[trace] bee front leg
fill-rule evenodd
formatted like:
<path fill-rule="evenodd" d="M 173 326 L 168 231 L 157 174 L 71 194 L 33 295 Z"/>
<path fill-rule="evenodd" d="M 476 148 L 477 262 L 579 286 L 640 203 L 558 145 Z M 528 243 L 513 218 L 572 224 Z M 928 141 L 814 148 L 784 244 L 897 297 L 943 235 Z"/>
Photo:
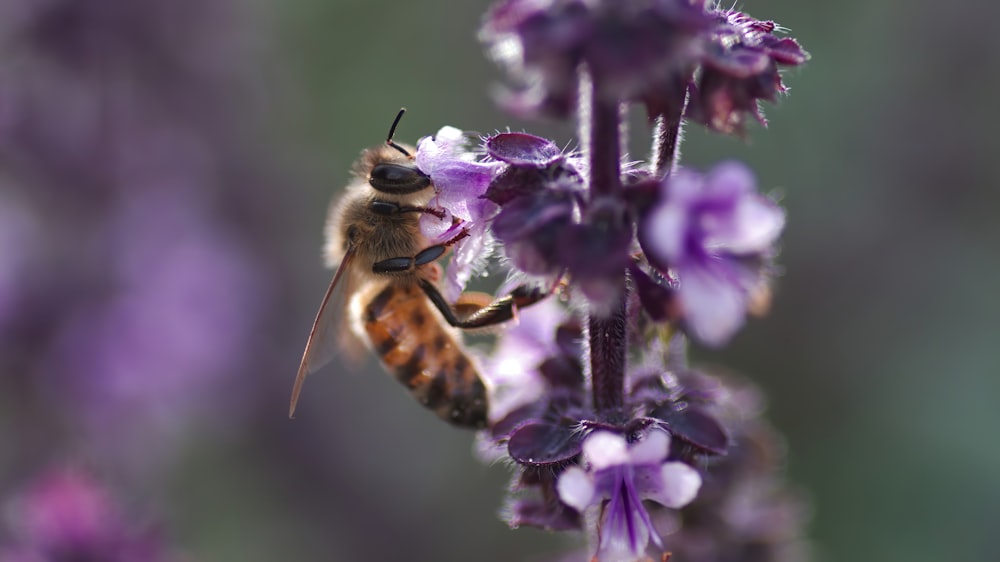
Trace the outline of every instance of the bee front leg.
<path fill-rule="evenodd" d="M 447 216 L 444 210 L 436 208 L 420 206 L 404 206 L 388 201 L 374 200 L 369 203 L 370 210 L 380 215 L 387 216 L 406 213 L 426 213 L 434 216 L 440 219 L 444 219 Z"/>
<path fill-rule="evenodd" d="M 445 245 L 436 245 L 423 250 L 413 257 L 403 257 L 391 258 L 374 263 L 372 270 L 377 274 L 399 273 L 411 271 L 421 265 L 425 265 L 434 261 L 444 254 L 447 248 Z"/>
<path fill-rule="evenodd" d="M 401 273 L 411 271 L 417 267 L 434 262 L 446 252 L 448 247 L 469 235 L 468 231 L 463 228 L 460 233 L 453 238 L 441 244 L 431 246 L 421 251 L 412 257 L 399 257 L 386 259 L 375 263 L 372 269 L 374 273 L 378 274 Z"/>
<path fill-rule="evenodd" d="M 433 284 L 425 280 L 420 280 L 421 288 L 451 326 L 463 329 L 471 329 L 487 327 L 508 321 L 514 318 L 518 309 L 532 305 L 549 296 L 550 292 L 537 287 L 518 286 L 506 296 L 496 300 L 461 318 L 456 313 Z"/>

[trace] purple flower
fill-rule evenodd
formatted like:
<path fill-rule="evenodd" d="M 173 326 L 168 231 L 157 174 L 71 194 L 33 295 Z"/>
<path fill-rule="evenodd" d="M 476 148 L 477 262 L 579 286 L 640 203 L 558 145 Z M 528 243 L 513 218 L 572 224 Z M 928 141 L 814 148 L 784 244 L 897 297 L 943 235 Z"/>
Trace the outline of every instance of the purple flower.
<path fill-rule="evenodd" d="M 120 510 L 107 491 L 85 474 L 74 470 L 63 470 L 44 475 L 10 505 L 11 527 L 18 542 L 0 551 L 0 560 L 14 562 L 68 560 L 99 560 L 103 562 L 153 562 L 171 559 L 160 542 L 154 528 L 136 522 Z"/>
<path fill-rule="evenodd" d="M 639 100 L 655 95 L 657 90 L 676 85 L 678 75 L 687 75 L 699 52 L 699 34 L 710 27 L 712 19 L 703 9 L 684 0 L 630 0 L 626 1 L 596 0 L 505 0 L 493 7 L 481 31 L 481 37 L 499 62 L 507 66 L 526 87 L 521 92 L 508 96 L 504 105 L 521 115 L 543 113 L 565 116 L 576 107 L 578 69 L 582 64 L 600 85 L 597 89 L 601 96 L 613 100 Z"/>
<path fill-rule="evenodd" d="M 491 183 L 485 196 L 502 207 L 493 222 L 493 229 L 506 255 L 517 269 L 531 275 L 553 278 L 566 274 L 577 281 L 575 285 L 594 305 L 614 300 L 617 294 L 621 273 L 629 262 L 632 239 L 631 219 L 624 201 L 614 198 L 590 200 L 586 195 L 588 169 L 584 160 L 573 154 L 562 154 L 552 141 L 521 133 L 504 133 L 487 139 L 487 154 L 510 164 Z"/>
<path fill-rule="evenodd" d="M 446 274 L 445 297 L 451 301 L 457 299 L 471 276 L 483 267 L 493 250 L 493 241 L 488 222 L 500 208 L 482 196 L 498 169 L 502 166 L 502 162 L 485 162 L 467 147 L 467 134 L 455 127 L 444 127 L 431 137 L 425 137 L 418 142 L 415 157 L 418 168 L 430 177 L 435 187 L 435 194 L 428 206 L 446 211 L 444 218 L 428 213 L 421 215 L 420 224 L 423 233 L 431 243 L 443 243 L 465 234 L 454 246 L 453 255 Z"/>
<path fill-rule="evenodd" d="M 641 441 L 629 445 L 624 437 L 611 432 L 599 431 L 592 433 L 583 444 L 583 455 L 587 469 L 576 466 L 566 469 L 559 478 L 557 486 L 560 500 L 582 512 L 594 506 L 600 509 L 599 537 L 596 557 L 603 562 L 634 561 L 643 558 L 650 540 L 661 550 L 663 545 L 642 501 L 649 500 L 671 508 L 680 508 L 691 502 L 696 496 L 701 485 L 701 477 L 695 469 L 681 462 L 665 461 L 670 447 L 668 434 L 657 429 L 646 433 Z"/>
<path fill-rule="evenodd" d="M 758 21 L 743 13 L 735 11 L 717 12 L 717 22 L 703 58 L 703 69 L 697 87 L 693 87 L 688 113 L 691 118 L 719 132 L 730 133 L 742 133 L 746 114 L 752 116 L 762 124 L 767 125 L 758 107 L 758 100 L 776 101 L 778 95 L 786 91 L 779 73 L 779 66 L 798 66 L 810 58 L 793 38 L 778 38 L 773 33 L 780 29 L 773 21 Z"/>
<path fill-rule="evenodd" d="M 763 264 L 774 254 L 774 245 L 784 225 L 784 213 L 773 201 L 757 193 L 752 173 L 742 163 L 721 164 L 706 175 L 686 170 L 679 171 L 663 181 L 660 201 L 644 219 L 640 227 L 642 246 L 651 262 L 666 272 L 668 267 L 679 280 L 678 295 L 687 330 L 699 340 L 710 345 L 721 345 L 742 325 L 750 300 L 765 286 L 767 269 Z"/>
<path fill-rule="evenodd" d="M 485 370 L 485 375 L 490 381 L 490 417 L 494 422 L 499 421 L 518 408 L 537 403 L 545 395 L 547 384 L 539 369 L 546 360 L 559 354 L 559 348 L 556 338 L 558 325 L 567 320 L 567 313 L 553 298 L 519 311 L 517 321 L 503 332 Z"/>

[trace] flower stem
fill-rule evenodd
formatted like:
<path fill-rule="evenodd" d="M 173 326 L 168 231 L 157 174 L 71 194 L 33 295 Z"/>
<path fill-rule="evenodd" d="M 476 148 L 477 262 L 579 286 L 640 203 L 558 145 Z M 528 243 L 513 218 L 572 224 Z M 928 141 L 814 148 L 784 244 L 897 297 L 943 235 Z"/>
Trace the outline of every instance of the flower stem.
<path fill-rule="evenodd" d="M 618 302 L 608 317 L 600 317 L 592 314 L 588 319 L 593 401 L 595 409 L 600 413 L 609 413 L 620 411 L 624 404 L 625 385 L 625 351 L 627 336 L 625 305 L 628 296 L 624 287 Z"/>
<path fill-rule="evenodd" d="M 589 151 L 591 200 L 615 194 L 621 190 L 620 165 L 621 152 L 619 140 L 620 117 L 619 104 L 615 101 L 603 100 L 595 89 L 591 94 Z M 596 88 L 597 82 L 595 77 L 592 87 Z"/>
<path fill-rule="evenodd" d="M 624 405 L 624 396 L 626 344 L 626 290 L 625 273 L 623 269 L 620 290 L 613 305 L 605 310 L 610 313 L 598 315 L 591 311 L 588 321 L 593 400 L 595 409 L 600 413 L 609 414 L 621 410 Z M 589 119 L 588 136 L 588 153 L 590 172 L 590 204 L 596 207 L 601 199 L 613 199 L 619 196 L 622 188 L 621 179 L 621 125 L 623 113 L 617 100 L 610 100 L 602 96 L 599 90 L 601 76 L 591 76 L 587 98 L 589 102 L 589 112 L 580 112 Z"/>

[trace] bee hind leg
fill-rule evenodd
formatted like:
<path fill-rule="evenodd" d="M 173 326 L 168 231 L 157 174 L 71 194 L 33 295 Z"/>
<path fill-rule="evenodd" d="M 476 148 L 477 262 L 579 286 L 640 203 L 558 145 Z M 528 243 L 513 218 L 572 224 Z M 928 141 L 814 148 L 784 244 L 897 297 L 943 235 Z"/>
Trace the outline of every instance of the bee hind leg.
<path fill-rule="evenodd" d="M 517 287 L 509 294 L 486 304 L 477 301 L 481 301 L 481 294 L 472 294 L 464 300 L 460 298 L 459 302 L 454 307 L 449 304 L 434 285 L 428 281 L 420 280 L 421 288 L 451 326 L 463 329 L 471 329 L 487 327 L 515 319 L 518 309 L 532 305 L 549 296 L 550 292 L 536 287 L 521 286 Z"/>

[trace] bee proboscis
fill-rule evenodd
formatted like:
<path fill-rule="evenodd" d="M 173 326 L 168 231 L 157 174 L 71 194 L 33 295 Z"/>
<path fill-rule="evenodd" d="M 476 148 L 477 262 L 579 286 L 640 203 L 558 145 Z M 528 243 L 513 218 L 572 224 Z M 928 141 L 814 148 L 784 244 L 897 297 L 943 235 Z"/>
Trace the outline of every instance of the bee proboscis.
<path fill-rule="evenodd" d="M 430 244 L 421 232 L 418 220 L 425 212 L 444 219 L 444 211 L 427 206 L 435 192 L 431 179 L 416 166 L 411 150 L 391 140 L 405 110 L 400 110 L 390 129 L 386 143 L 364 151 L 354 167 L 354 179 L 338 202 L 331 206 L 327 221 L 325 255 L 327 264 L 337 268 L 314 321 L 292 391 L 289 416 L 293 416 L 305 377 L 332 360 L 338 344 L 350 344 L 348 333 L 358 338 L 376 353 L 387 370 L 410 391 L 414 398 L 445 420 L 456 425 L 477 428 L 486 425 L 489 406 L 486 385 L 474 360 L 464 351 L 459 329 L 481 328 L 511 319 L 517 308 L 530 305 L 546 295 L 542 291 L 521 287 L 495 302 L 487 295 L 466 292 L 454 305 L 448 303 L 435 286 L 442 273 L 436 260 L 446 253 L 448 247 L 467 235 L 463 232 L 442 244 Z"/>

